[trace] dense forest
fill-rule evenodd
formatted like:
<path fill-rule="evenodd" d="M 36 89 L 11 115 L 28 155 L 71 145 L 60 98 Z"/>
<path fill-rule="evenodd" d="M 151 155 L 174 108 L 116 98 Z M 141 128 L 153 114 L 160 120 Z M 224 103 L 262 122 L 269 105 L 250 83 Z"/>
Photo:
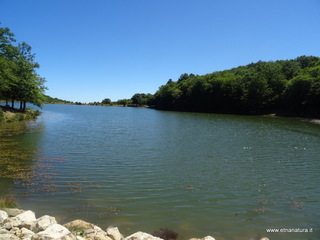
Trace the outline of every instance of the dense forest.
<path fill-rule="evenodd" d="M 153 106 L 157 109 L 165 110 L 186 111 L 217 113 L 248 114 L 260 114 L 275 113 L 281 115 L 313 117 L 320 117 L 320 58 L 313 56 L 300 56 L 295 59 L 289 60 L 281 60 L 273 62 L 268 62 L 260 61 L 228 70 L 216 72 L 201 76 L 183 73 L 177 81 L 170 80 L 157 91 L 152 97 L 148 96 L 148 104 Z"/>
<path fill-rule="evenodd" d="M 15 45 L 16 40 L 14 39 L 14 35 L 9 28 L 4 28 L 0 27 L 0 100 L 5 100 L 7 106 L 11 101 L 11 107 L 13 108 L 16 101 L 20 101 L 20 109 L 25 110 L 27 102 L 40 106 L 44 100 L 44 96 L 43 94 L 46 88 L 44 85 L 45 79 L 39 76 L 35 70 L 41 66 L 35 61 L 35 53 L 33 55 L 31 46 L 24 42 Z"/>

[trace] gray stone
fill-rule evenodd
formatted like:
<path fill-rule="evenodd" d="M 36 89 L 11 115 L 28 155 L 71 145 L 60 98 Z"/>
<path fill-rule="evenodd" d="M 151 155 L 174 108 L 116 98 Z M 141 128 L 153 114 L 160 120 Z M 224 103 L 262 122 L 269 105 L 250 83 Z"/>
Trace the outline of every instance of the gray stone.
<path fill-rule="evenodd" d="M 111 240 L 113 239 L 109 237 L 105 231 L 101 230 L 102 229 L 96 226 L 95 226 L 93 227 L 95 228 L 86 230 L 83 237 L 88 240 Z M 90 231 L 91 230 L 93 231 Z"/>
<path fill-rule="evenodd" d="M 20 214 L 15 217 L 16 218 L 23 222 L 32 222 L 36 221 L 35 213 L 33 211 L 29 210 L 27 211 L 26 211 Z"/>
<path fill-rule="evenodd" d="M 193 238 L 189 240 L 216 240 L 214 238 L 210 236 L 207 236 L 203 238 Z"/>
<path fill-rule="evenodd" d="M 16 225 L 18 224 L 17 220 L 11 218 L 7 218 L 9 219 L 6 219 L 2 227 L 5 229 L 9 230 L 13 228 L 15 224 Z"/>
<path fill-rule="evenodd" d="M 4 233 L 6 234 L 1 234 L 0 236 L 0 240 L 21 240 L 21 239 L 13 234 L 9 233 Z"/>
<path fill-rule="evenodd" d="M 35 233 L 30 230 L 25 228 L 21 228 L 21 229 L 18 230 L 20 231 L 16 231 L 15 234 L 17 236 L 21 239 L 24 240 L 31 240 L 32 238 L 35 234 Z"/>
<path fill-rule="evenodd" d="M 137 232 L 125 238 L 125 240 L 162 240 L 161 238 L 153 236 L 153 235 L 146 233 L 142 232 L 138 231 L 140 232 Z"/>
<path fill-rule="evenodd" d="M 35 215 L 35 213 L 29 210 L 24 212 L 23 212 L 16 216 L 11 218 L 6 219 L 4 222 L 3 228 L 7 229 L 11 229 L 15 227 L 24 227 L 30 229 L 36 220 Z"/>
<path fill-rule="evenodd" d="M 55 218 L 51 216 L 45 215 L 36 220 L 36 221 L 32 227 L 31 230 L 32 230 L 37 233 L 38 232 L 43 231 L 53 224 L 57 224 L 57 222 Z"/>
<path fill-rule="evenodd" d="M 20 209 L 14 208 L 4 208 L 6 209 L 2 209 L 7 212 L 10 217 L 14 217 L 24 212 L 25 211 Z"/>
<path fill-rule="evenodd" d="M 86 240 L 86 239 L 80 236 L 76 236 L 76 240 Z"/>
<path fill-rule="evenodd" d="M 39 240 L 47 240 L 62 239 L 77 239 L 74 237 L 72 238 L 71 235 L 70 231 L 65 227 L 61 225 L 57 224 L 54 224 L 50 226 L 45 230 L 40 232 L 35 235 L 32 239 Z"/>
<path fill-rule="evenodd" d="M 9 217 L 7 212 L 5 211 L 0 210 L 0 223 L 3 223 L 4 221 L 5 220 Z"/>
<path fill-rule="evenodd" d="M 8 230 L 0 228 L 0 236 L 4 234 L 8 234 L 10 232 Z"/>
<path fill-rule="evenodd" d="M 91 223 L 81 220 L 77 219 L 79 220 L 76 220 L 69 222 L 63 225 L 65 226 L 65 227 L 71 231 L 75 230 L 76 231 L 84 231 L 89 229 L 93 229 L 95 225 Z"/>
<path fill-rule="evenodd" d="M 123 236 L 119 231 L 117 227 L 109 226 L 106 230 L 108 236 L 114 240 L 123 240 L 124 238 Z"/>

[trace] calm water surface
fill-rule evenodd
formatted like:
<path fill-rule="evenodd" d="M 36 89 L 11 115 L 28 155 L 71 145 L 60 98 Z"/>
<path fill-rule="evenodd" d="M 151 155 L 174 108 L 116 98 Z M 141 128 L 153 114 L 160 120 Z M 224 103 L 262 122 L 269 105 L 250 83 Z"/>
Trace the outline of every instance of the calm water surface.
<path fill-rule="evenodd" d="M 182 239 L 211 235 L 217 239 L 250 239 L 260 235 L 275 239 L 320 239 L 320 213 L 319 209 L 320 189 L 320 126 L 300 119 L 256 117 L 170 112 L 133 108 L 55 105 L 45 105 L 42 116 L 35 122 L 0 125 L 1 171 L 0 194 L 12 194 L 24 209 L 33 209 L 39 217 L 45 214 L 53 215 L 62 223 L 79 218 L 92 222 L 104 228 L 110 225 L 118 226 L 121 232 L 127 235 L 139 230 L 151 233 L 160 228 L 168 228 L 178 232 Z M 312 228 L 313 233 L 267 233 L 266 228 Z"/>

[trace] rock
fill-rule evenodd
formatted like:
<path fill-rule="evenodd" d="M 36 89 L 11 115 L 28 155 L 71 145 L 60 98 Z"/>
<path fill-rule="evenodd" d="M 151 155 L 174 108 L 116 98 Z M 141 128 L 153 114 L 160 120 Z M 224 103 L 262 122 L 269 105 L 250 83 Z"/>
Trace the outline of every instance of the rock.
<path fill-rule="evenodd" d="M 64 225 L 67 228 L 73 233 L 77 236 L 77 240 L 82 238 L 88 240 L 112 240 L 105 231 L 104 231 L 99 227 L 91 223 L 83 221 L 84 220 L 75 220 Z"/>
<path fill-rule="evenodd" d="M 51 216 L 45 215 L 36 220 L 36 221 L 32 227 L 32 229 L 31 230 L 35 231 L 33 232 L 38 232 L 46 230 L 48 227 L 54 224 L 57 224 L 57 222 L 55 218 Z"/>
<path fill-rule="evenodd" d="M 80 236 L 76 236 L 76 239 L 79 240 L 86 240 L 86 239 Z"/>
<path fill-rule="evenodd" d="M 5 220 L 9 217 L 7 212 L 0 210 L 0 223 L 3 223 L 4 221 Z"/>
<path fill-rule="evenodd" d="M 125 240 L 161 240 L 163 239 L 154 236 L 150 234 L 142 232 L 139 231 L 139 232 L 133 234 L 125 238 Z"/>
<path fill-rule="evenodd" d="M 123 236 L 119 231 L 117 227 L 109 226 L 106 230 L 108 236 L 114 240 L 123 240 L 124 238 Z"/>
<path fill-rule="evenodd" d="M 24 212 L 25 211 L 20 209 L 14 208 L 6 208 L 3 210 L 7 212 L 7 213 L 10 217 L 14 217 Z"/>
<path fill-rule="evenodd" d="M 264 237 L 259 240 L 270 240 L 266 237 Z"/>
<path fill-rule="evenodd" d="M 36 221 L 35 213 L 33 211 L 29 210 L 27 211 L 25 211 L 15 217 L 16 218 L 20 220 L 20 221 L 27 222 L 32 222 Z"/>
<path fill-rule="evenodd" d="M 20 231 L 15 232 L 15 235 L 19 237 L 20 239 L 27 240 L 31 240 L 32 238 L 35 234 L 35 233 L 30 230 L 25 228 L 21 228 L 21 229 L 18 230 Z"/>
<path fill-rule="evenodd" d="M 207 236 L 203 238 L 192 238 L 189 240 L 216 240 L 214 238 L 210 236 Z"/>
<path fill-rule="evenodd" d="M 13 234 L 9 233 L 4 233 L 6 234 L 1 234 L 0 236 L 0 240 L 21 240 L 21 239 Z"/>
<path fill-rule="evenodd" d="M 54 224 L 50 226 L 45 230 L 40 232 L 33 236 L 32 240 L 52 240 L 56 239 L 67 240 L 76 240 L 76 237 L 71 234 L 69 230 L 65 227 L 61 225 L 57 224 Z"/>
<path fill-rule="evenodd" d="M 10 233 L 9 232 L 9 231 L 5 229 L 0 228 L 0 236 L 4 234 Z"/>
<path fill-rule="evenodd" d="M 95 225 L 91 223 L 81 220 L 76 220 L 72 221 L 68 223 L 64 224 L 64 226 L 72 232 L 84 231 L 89 229 L 93 229 Z"/>
<path fill-rule="evenodd" d="M 112 240 L 105 231 L 101 230 L 101 228 L 100 228 L 96 226 L 95 225 L 92 229 L 88 229 L 84 232 L 84 236 L 83 237 L 87 240 Z"/>
<path fill-rule="evenodd" d="M 15 227 L 24 227 L 28 229 L 30 229 L 36 220 L 35 213 L 29 210 L 24 212 L 23 212 L 16 216 L 11 218 L 6 219 L 4 222 L 3 228 L 7 229 L 11 229 Z"/>

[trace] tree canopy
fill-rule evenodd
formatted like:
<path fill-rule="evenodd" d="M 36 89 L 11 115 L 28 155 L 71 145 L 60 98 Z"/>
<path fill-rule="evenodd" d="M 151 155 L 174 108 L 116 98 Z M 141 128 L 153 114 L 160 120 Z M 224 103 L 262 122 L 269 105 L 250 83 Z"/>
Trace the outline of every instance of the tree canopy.
<path fill-rule="evenodd" d="M 185 73 L 181 75 L 177 81 L 170 80 L 164 85 L 162 85 L 152 98 L 152 103 L 157 109 L 183 111 L 246 114 L 283 113 L 298 116 L 307 116 L 320 117 L 320 58 L 313 56 L 300 56 L 295 59 L 289 60 L 281 60 L 273 62 L 268 62 L 260 61 L 228 70 L 215 72 L 201 76 Z"/>
<path fill-rule="evenodd" d="M 35 55 L 32 51 L 31 46 L 24 42 L 14 45 L 15 42 L 14 35 L 9 28 L 4 28 L 0 27 L 0 100 L 6 100 L 7 104 L 10 99 L 13 109 L 15 101 L 20 101 L 20 109 L 25 110 L 27 101 L 40 107 L 44 99 L 43 94 L 46 88 L 44 84 L 45 83 L 45 79 L 39 76 L 35 70 L 41 66 L 35 61 Z"/>

